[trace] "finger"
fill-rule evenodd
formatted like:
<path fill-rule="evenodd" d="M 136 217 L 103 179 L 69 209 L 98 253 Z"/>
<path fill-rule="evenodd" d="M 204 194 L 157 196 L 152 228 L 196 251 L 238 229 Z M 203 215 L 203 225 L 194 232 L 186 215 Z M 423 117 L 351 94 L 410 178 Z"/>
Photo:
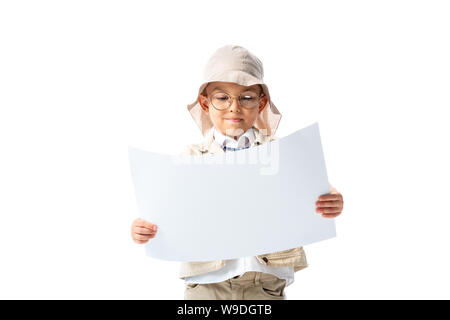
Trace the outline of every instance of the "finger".
<path fill-rule="evenodd" d="M 335 213 L 333 214 L 323 214 L 322 217 L 327 218 L 334 218 L 340 215 L 340 213 Z"/>
<path fill-rule="evenodd" d="M 138 234 L 142 234 L 144 235 L 149 234 L 153 234 L 156 232 L 151 229 L 146 228 L 142 227 L 135 227 L 134 232 Z"/>
<path fill-rule="evenodd" d="M 154 235 L 146 235 L 134 234 L 134 239 L 137 240 L 142 240 L 140 241 L 144 240 L 145 241 L 149 239 L 154 237 Z"/>
<path fill-rule="evenodd" d="M 145 221 L 140 218 L 138 218 L 137 220 L 136 218 L 134 225 L 136 226 L 143 227 L 145 225 L 146 221 Z"/>
<path fill-rule="evenodd" d="M 316 204 L 317 207 L 341 207 L 341 201 L 339 200 L 335 200 L 333 201 L 317 201 Z"/>
<path fill-rule="evenodd" d="M 320 196 L 319 195 L 318 201 L 327 201 L 340 200 L 340 195 L 338 194 L 324 194 Z"/>
<path fill-rule="evenodd" d="M 155 231 L 157 230 L 157 226 L 147 221 L 140 219 L 139 219 L 136 224 L 136 226 L 140 227 L 144 227 L 149 229 L 153 229 Z"/>
<path fill-rule="evenodd" d="M 334 208 L 318 208 L 316 211 L 321 213 L 324 214 L 336 213 L 341 212 L 341 209 L 340 208 L 336 208 L 332 207 Z"/>

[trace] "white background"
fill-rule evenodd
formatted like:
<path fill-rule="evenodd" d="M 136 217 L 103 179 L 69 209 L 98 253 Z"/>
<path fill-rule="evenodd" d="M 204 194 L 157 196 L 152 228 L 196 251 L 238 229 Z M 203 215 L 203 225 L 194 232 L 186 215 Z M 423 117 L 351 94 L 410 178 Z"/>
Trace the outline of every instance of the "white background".
<path fill-rule="evenodd" d="M 183 299 L 184 282 L 178 278 L 179 263 L 156 260 L 145 256 L 144 247 L 133 243 L 130 236 L 130 224 L 138 215 L 129 168 L 127 150 L 128 145 L 163 153 L 179 153 L 188 143 L 200 143 L 202 136 L 185 107 L 197 98 L 205 63 L 217 48 L 227 44 L 243 45 L 262 60 L 272 99 L 283 115 L 277 135 L 281 137 L 319 120 L 330 182 L 344 195 L 345 211 L 336 220 L 338 237 L 305 247 L 310 267 L 296 273 L 296 280 L 286 291 L 288 299 L 383 299 L 450 298 L 449 257 L 449 146 L 448 112 L 450 105 L 450 9 L 447 1 L 230 1 L 1 1 L 0 9 L 0 298 L 115 299 Z"/>

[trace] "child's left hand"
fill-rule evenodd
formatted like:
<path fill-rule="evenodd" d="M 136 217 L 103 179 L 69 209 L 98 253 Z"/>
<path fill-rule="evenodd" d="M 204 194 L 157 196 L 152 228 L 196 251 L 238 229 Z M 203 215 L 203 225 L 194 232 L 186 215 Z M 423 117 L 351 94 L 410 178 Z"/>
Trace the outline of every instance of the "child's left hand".
<path fill-rule="evenodd" d="M 342 213 L 343 207 L 343 198 L 341 194 L 335 189 L 331 187 L 331 193 L 320 195 L 316 204 L 316 212 L 321 213 L 323 217 L 328 218 L 334 218 L 338 216 Z"/>

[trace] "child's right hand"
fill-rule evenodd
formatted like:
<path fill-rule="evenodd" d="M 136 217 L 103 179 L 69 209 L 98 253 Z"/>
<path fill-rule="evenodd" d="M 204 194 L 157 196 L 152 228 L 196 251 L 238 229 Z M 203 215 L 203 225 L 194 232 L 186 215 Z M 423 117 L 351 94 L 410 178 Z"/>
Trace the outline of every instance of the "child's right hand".
<path fill-rule="evenodd" d="M 156 234 L 157 230 L 157 226 L 140 218 L 134 220 L 132 224 L 131 233 L 133 241 L 139 244 L 147 243 L 149 239 L 153 238 Z"/>

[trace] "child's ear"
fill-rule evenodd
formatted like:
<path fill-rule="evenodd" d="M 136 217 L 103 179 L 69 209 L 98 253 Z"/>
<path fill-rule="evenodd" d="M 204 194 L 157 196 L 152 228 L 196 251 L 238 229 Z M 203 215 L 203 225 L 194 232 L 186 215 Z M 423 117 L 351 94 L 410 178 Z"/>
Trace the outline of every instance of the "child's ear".
<path fill-rule="evenodd" d="M 264 95 L 260 100 L 259 109 L 258 113 L 261 113 L 264 109 L 267 104 L 268 100 L 266 96 Z"/>
<path fill-rule="evenodd" d="M 204 112 L 209 113 L 209 108 L 208 104 L 209 102 L 207 98 L 202 94 L 201 93 L 198 97 L 198 101 L 200 105 Z"/>

